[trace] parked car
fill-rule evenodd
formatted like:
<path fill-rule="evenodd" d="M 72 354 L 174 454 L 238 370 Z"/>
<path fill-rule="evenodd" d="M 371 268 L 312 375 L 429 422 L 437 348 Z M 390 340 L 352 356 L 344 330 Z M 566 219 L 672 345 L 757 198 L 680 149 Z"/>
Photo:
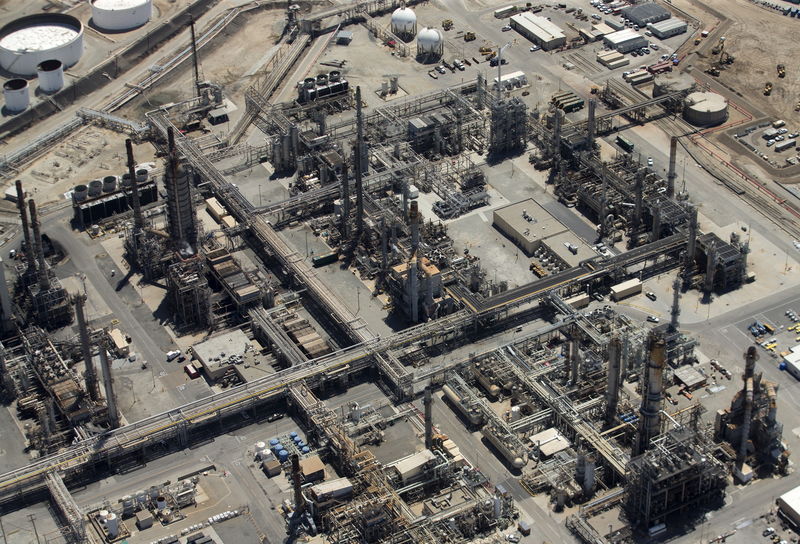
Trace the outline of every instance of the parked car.
<path fill-rule="evenodd" d="M 445 74 L 446 73 L 446 69 L 441 65 L 439 65 L 434 69 L 441 74 Z"/>
<path fill-rule="evenodd" d="M 654 162 L 651 156 L 647 158 L 647 163 L 648 167 L 653 167 Z"/>
<path fill-rule="evenodd" d="M 167 352 L 166 357 L 167 362 L 169 362 L 175 359 L 180 356 L 182 352 L 179 350 L 175 350 Z"/>
<path fill-rule="evenodd" d="M 541 48 L 539 47 L 541 46 L 535 45 L 531 47 L 530 46 L 530 51 L 533 52 L 537 51 Z"/>
<path fill-rule="evenodd" d="M 775 144 L 775 140 L 773 139 L 771 139 L 767 141 L 766 146 L 769 147 L 770 147 Z"/>
<path fill-rule="evenodd" d="M 501 30 L 505 32 L 508 31 L 512 30 L 512 27 L 509 25 L 504 25 Z"/>
<path fill-rule="evenodd" d="M 654 292 L 647 292 L 645 295 L 647 298 L 653 301 L 654 301 L 658 298 L 657 297 Z"/>
<path fill-rule="evenodd" d="M 279 420 L 286 416 L 282 413 L 274 413 L 267 417 L 267 421 L 270 422 L 274 422 Z"/>
<path fill-rule="evenodd" d="M 648 315 L 646 319 L 648 322 L 657 323 L 659 322 L 659 318 L 655 316 L 651 315 Z"/>

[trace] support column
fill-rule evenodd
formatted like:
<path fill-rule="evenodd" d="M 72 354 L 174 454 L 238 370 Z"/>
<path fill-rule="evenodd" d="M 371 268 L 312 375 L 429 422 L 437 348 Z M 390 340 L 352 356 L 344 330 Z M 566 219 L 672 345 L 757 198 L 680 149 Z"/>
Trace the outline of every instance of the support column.
<path fill-rule="evenodd" d="M 678 137 L 672 136 L 670 143 L 670 147 L 669 166 L 667 178 L 667 195 L 670 199 L 674 197 L 676 173 L 676 158 Z"/>

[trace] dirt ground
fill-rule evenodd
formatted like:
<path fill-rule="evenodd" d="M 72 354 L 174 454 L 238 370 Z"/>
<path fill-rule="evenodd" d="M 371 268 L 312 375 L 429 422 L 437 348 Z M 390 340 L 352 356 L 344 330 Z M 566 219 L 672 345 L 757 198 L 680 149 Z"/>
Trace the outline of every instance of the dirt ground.
<path fill-rule="evenodd" d="M 689 0 L 673 0 L 673 4 L 702 20 L 706 29 L 712 29 L 719 24 L 718 18 L 704 9 L 705 5 L 724 14 L 730 21 L 722 23 L 723 34 L 726 38 L 725 47 L 735 58 L 735 62 L 722 72 L 719 78 L 721 82 L 738 93 L 745 99 L 767 115 L 790 121 L 800 122 L 800 113 L 793 111 L 800 98 L 800 72 L 796 61 L 797 45 L 797 35 L 800 31 L 800 22 L 795 18 L 790 18 L 775 10 L 765 8 L 756 3 L 745 0 L 707 0 L 702 4 Z M 709 42 L 699 46 L 699 59 L 695 63 L 702 71 L 718 58 L 710 52 L 713 43 Z M 784 79 L 778 79 L 776 67 L 779 62 L 785 65 L 788 73 Z M 774 86 L 771 96 L 763 96 L 763 89 L 766 82 L 772 82 Z"/>

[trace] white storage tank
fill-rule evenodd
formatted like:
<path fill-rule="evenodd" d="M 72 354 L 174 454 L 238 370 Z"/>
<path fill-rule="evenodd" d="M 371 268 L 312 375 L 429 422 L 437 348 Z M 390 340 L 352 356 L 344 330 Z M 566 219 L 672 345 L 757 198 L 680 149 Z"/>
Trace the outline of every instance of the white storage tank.
<path fill-rule="evenodd" d="M 723 96 L 712 92 L 695 92 L 689 94 L 685 100 L 683 112 L 684 119 L 693 125 L 706 127 L 718 125 L 724 123 L 728 117 L 728 102 Z"/>
<path fill-rule="evenodd" d="M 114 31 L 122 31 L 137 28 L 147 23 L 152 15 L 152 0 L 91 0 L 92 12 L 92 23 L 101 30 Z"/>
<path fill-rule="evenodd" d="M 43 93 L 50 94 L 57 92 L 63 88 L 64 82 L 63 63 L 59 60 L 53 59 L 42 61 L 37 67 L 38 87 Z"/>
<path fill-rule="evenodd" d="M 428 55 L 441 55 L 443 50 L 443 39 L 441 34 L 437 29 L 426 27 L 420 31 L 417 37 L 417 48 L 419 54 Z"/>
<path fill-rule="evenodd" d="M 62 68 L 68 68 L 77 63 L 83 52 L 83 24 L 76 18 L 70 15 L 56 13 L 48 14 L 41 13 L 22 17 L 11 22 L 0 28 L 0 68 L 14 74 L 25 76 L 35 76 L 40 63 L 49 60 L 59 60 L 62 64 Z"/>
<path fill-rule="evenodd" d="M 402 38 L 412 38 L 416 34 L 417 24 L 417 18 L 415 13 L 412 9 L 402 6 L 393 12 L 391 19 L 391 29 L 394 34 Z"/>
<path fill-rule="evenodd" d="M 118 518 L 114 512 L 107 514 L 105 525 L 109 535 L 113 538 L 119 535 L 119 522 Z"/>
<path fill-rule="evenodd" d="M 12 79 L 5 82 L 3 86 L 5 105 L 7 112 L 12 113 L 18 113 L 23 111 L 28 108 L 30 102 L 29 87 L 28 82 L 23 79 Z"/>

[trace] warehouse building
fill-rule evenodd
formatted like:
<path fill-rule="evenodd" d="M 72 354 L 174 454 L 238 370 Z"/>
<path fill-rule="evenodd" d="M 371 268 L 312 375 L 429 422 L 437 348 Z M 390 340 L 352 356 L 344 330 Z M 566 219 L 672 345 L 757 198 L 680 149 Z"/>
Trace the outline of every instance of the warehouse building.
<path fill-rule="evenodd" d="M 800 486 L 799 486 L 780 496 L 776 501 L 778 506 L 780 515 L 794 527 L 800 527 Z"/>
<path fill-rule="evenodd" d="M 540 46 L 545 50 L 551 50 L 560 47 L 566 43 L 566 37 L 562 30 L 558 26 L 544 18 L 526 12 L 512 16 L 510 20 L 512 28 L 531 41 Z"/>
<path fill-rule="evenodd" d="M 679 19 L 670 19 L 655 23 L 651 23 L 647 25 L 648 30 L 656 37 L 663 40 L 676 35 L 682 34 L 687 32 L 688 28 L 687 22 Z"/>
<path fill-rule="evenodd" d="M 669 19 L 671 15 L 669 11 L 660 5 L 652 2 L 625 7 L 620 12 L 636 25 L 642 28 L 646 27 L 649 23 L 655 23 Z"/>
<path fill-rule="evenodd" d="M 633 30 L 628 28 L 604 36 L 604 44 L 622 53 L 626 53 L 640 48 L 647 47 L 648 43 L 644 36 Z"/>

